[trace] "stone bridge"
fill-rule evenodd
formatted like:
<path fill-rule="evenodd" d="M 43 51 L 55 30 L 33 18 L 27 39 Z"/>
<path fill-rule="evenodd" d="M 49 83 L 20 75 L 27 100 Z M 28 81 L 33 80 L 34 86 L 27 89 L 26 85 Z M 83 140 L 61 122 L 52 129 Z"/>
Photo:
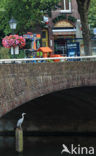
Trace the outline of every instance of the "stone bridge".
<path fill-rule="evenodd" d="M 30 64 L 32 63 L 24 64 L 1 64 L 0 67 L 0 117 L 1 117 L 8 112 L 31 100 L 49 93 L 62 90 L 64 89 L 77 87 L 86 86 L 96 86 L 96 62 L 79 62 L 73 61 L 75 62 L 68 62 L 48 63 L 44 63 Z"/>

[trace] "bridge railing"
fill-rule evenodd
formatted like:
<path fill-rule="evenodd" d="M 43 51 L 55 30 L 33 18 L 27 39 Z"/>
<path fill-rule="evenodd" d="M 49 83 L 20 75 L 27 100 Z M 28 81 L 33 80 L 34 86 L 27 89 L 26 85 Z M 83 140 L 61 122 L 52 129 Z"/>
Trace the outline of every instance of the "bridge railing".
<path fill-rule="evenodd" d="M 54 62 L 59 62 L 74 61 L 96 61 L 96 55 L 92 56 L 82 56 L 68 57 L 54 57 L 54 58 L 52 57 L 48 58 L 50 57 L 44 58 L 29 58 L 15 59 L 16 58 L 12 59 L 0 59 L 0 64 L 4 64 L 8 63 L 6 64 L 15 63 L 39 63 Z"/>

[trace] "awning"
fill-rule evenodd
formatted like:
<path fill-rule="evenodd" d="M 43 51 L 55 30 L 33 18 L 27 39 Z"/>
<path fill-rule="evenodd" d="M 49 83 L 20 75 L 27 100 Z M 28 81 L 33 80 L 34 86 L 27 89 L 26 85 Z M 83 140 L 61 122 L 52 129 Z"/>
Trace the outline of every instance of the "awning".
<path fill-rule="evenodd" d="M 75 35 L 76 33 L 76 29 L 75 28 L 73 29 L 53 29 L 52 31 L 54 36 L 55 35 Z"/>

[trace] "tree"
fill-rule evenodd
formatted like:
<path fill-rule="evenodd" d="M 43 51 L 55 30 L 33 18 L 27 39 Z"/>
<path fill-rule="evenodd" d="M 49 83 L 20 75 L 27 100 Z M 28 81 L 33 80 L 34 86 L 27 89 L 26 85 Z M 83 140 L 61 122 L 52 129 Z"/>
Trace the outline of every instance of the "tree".
<path fill-rule="evenodd" d="M 92 28 L 96 27 L 96 0 L 91 0 L 89 12 L 88 17 L 89 23 L 91 28 Z"/>
<path fill-rule="evenodd" d="M 51 9 L 54 9 L 57 4 L 58 4 L 59 0 L 13 0 L 1 0 L 2 7 L 3 7 L 5 11 L 1 12 L 0 17 L 0 31 L 1 29 L 4 33 L 6 35 L 10 33 L 11 33 L 11 31 L 8 24 L 9 21 L 12 16 L 18 21 L 17 30 L 16 28 L 16 33 L 21 34 L 19 33 L 23 33 L 27 31 L 30 31 L 30 29 L 35 28 L 36 24 L 37 25 L 41 26 L 42 22 L 41 22 L 43 19 L 43 15 L 46 14 L 50 15 L 51 13 Z"/>
<path fill-rule="evenodd" d="M 89 27 L 88 20 L 88 16 L 89 8 L 91 0 L 76 0 L 78 5 L 78 10 L 80 15 L 82 27 L 83 39 L 84 43 L 84 47 L 85 55 L 91 55 L 91 41 Z"/>

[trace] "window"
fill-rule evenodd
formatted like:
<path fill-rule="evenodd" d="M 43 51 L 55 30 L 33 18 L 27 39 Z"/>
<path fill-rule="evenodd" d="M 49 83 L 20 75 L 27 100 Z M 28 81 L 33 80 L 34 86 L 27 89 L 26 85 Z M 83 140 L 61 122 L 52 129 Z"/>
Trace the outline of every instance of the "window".
<path fill-rule="evenodd" d="M 42 32 L 42 46 L 44 47 L 48 47 L 48 30 L 46 29 L 45 28 Z"/>
<path fill-rule="evenodd" d="M 61 13 L 71 13 L 71 0 L 63 0 L 62 5 Z"/>
<path fill-rule="evenodd" d="M 46 31 L 43 31 L 42 33 L 42 37 L 43 39 L 46 38 Z"/>

